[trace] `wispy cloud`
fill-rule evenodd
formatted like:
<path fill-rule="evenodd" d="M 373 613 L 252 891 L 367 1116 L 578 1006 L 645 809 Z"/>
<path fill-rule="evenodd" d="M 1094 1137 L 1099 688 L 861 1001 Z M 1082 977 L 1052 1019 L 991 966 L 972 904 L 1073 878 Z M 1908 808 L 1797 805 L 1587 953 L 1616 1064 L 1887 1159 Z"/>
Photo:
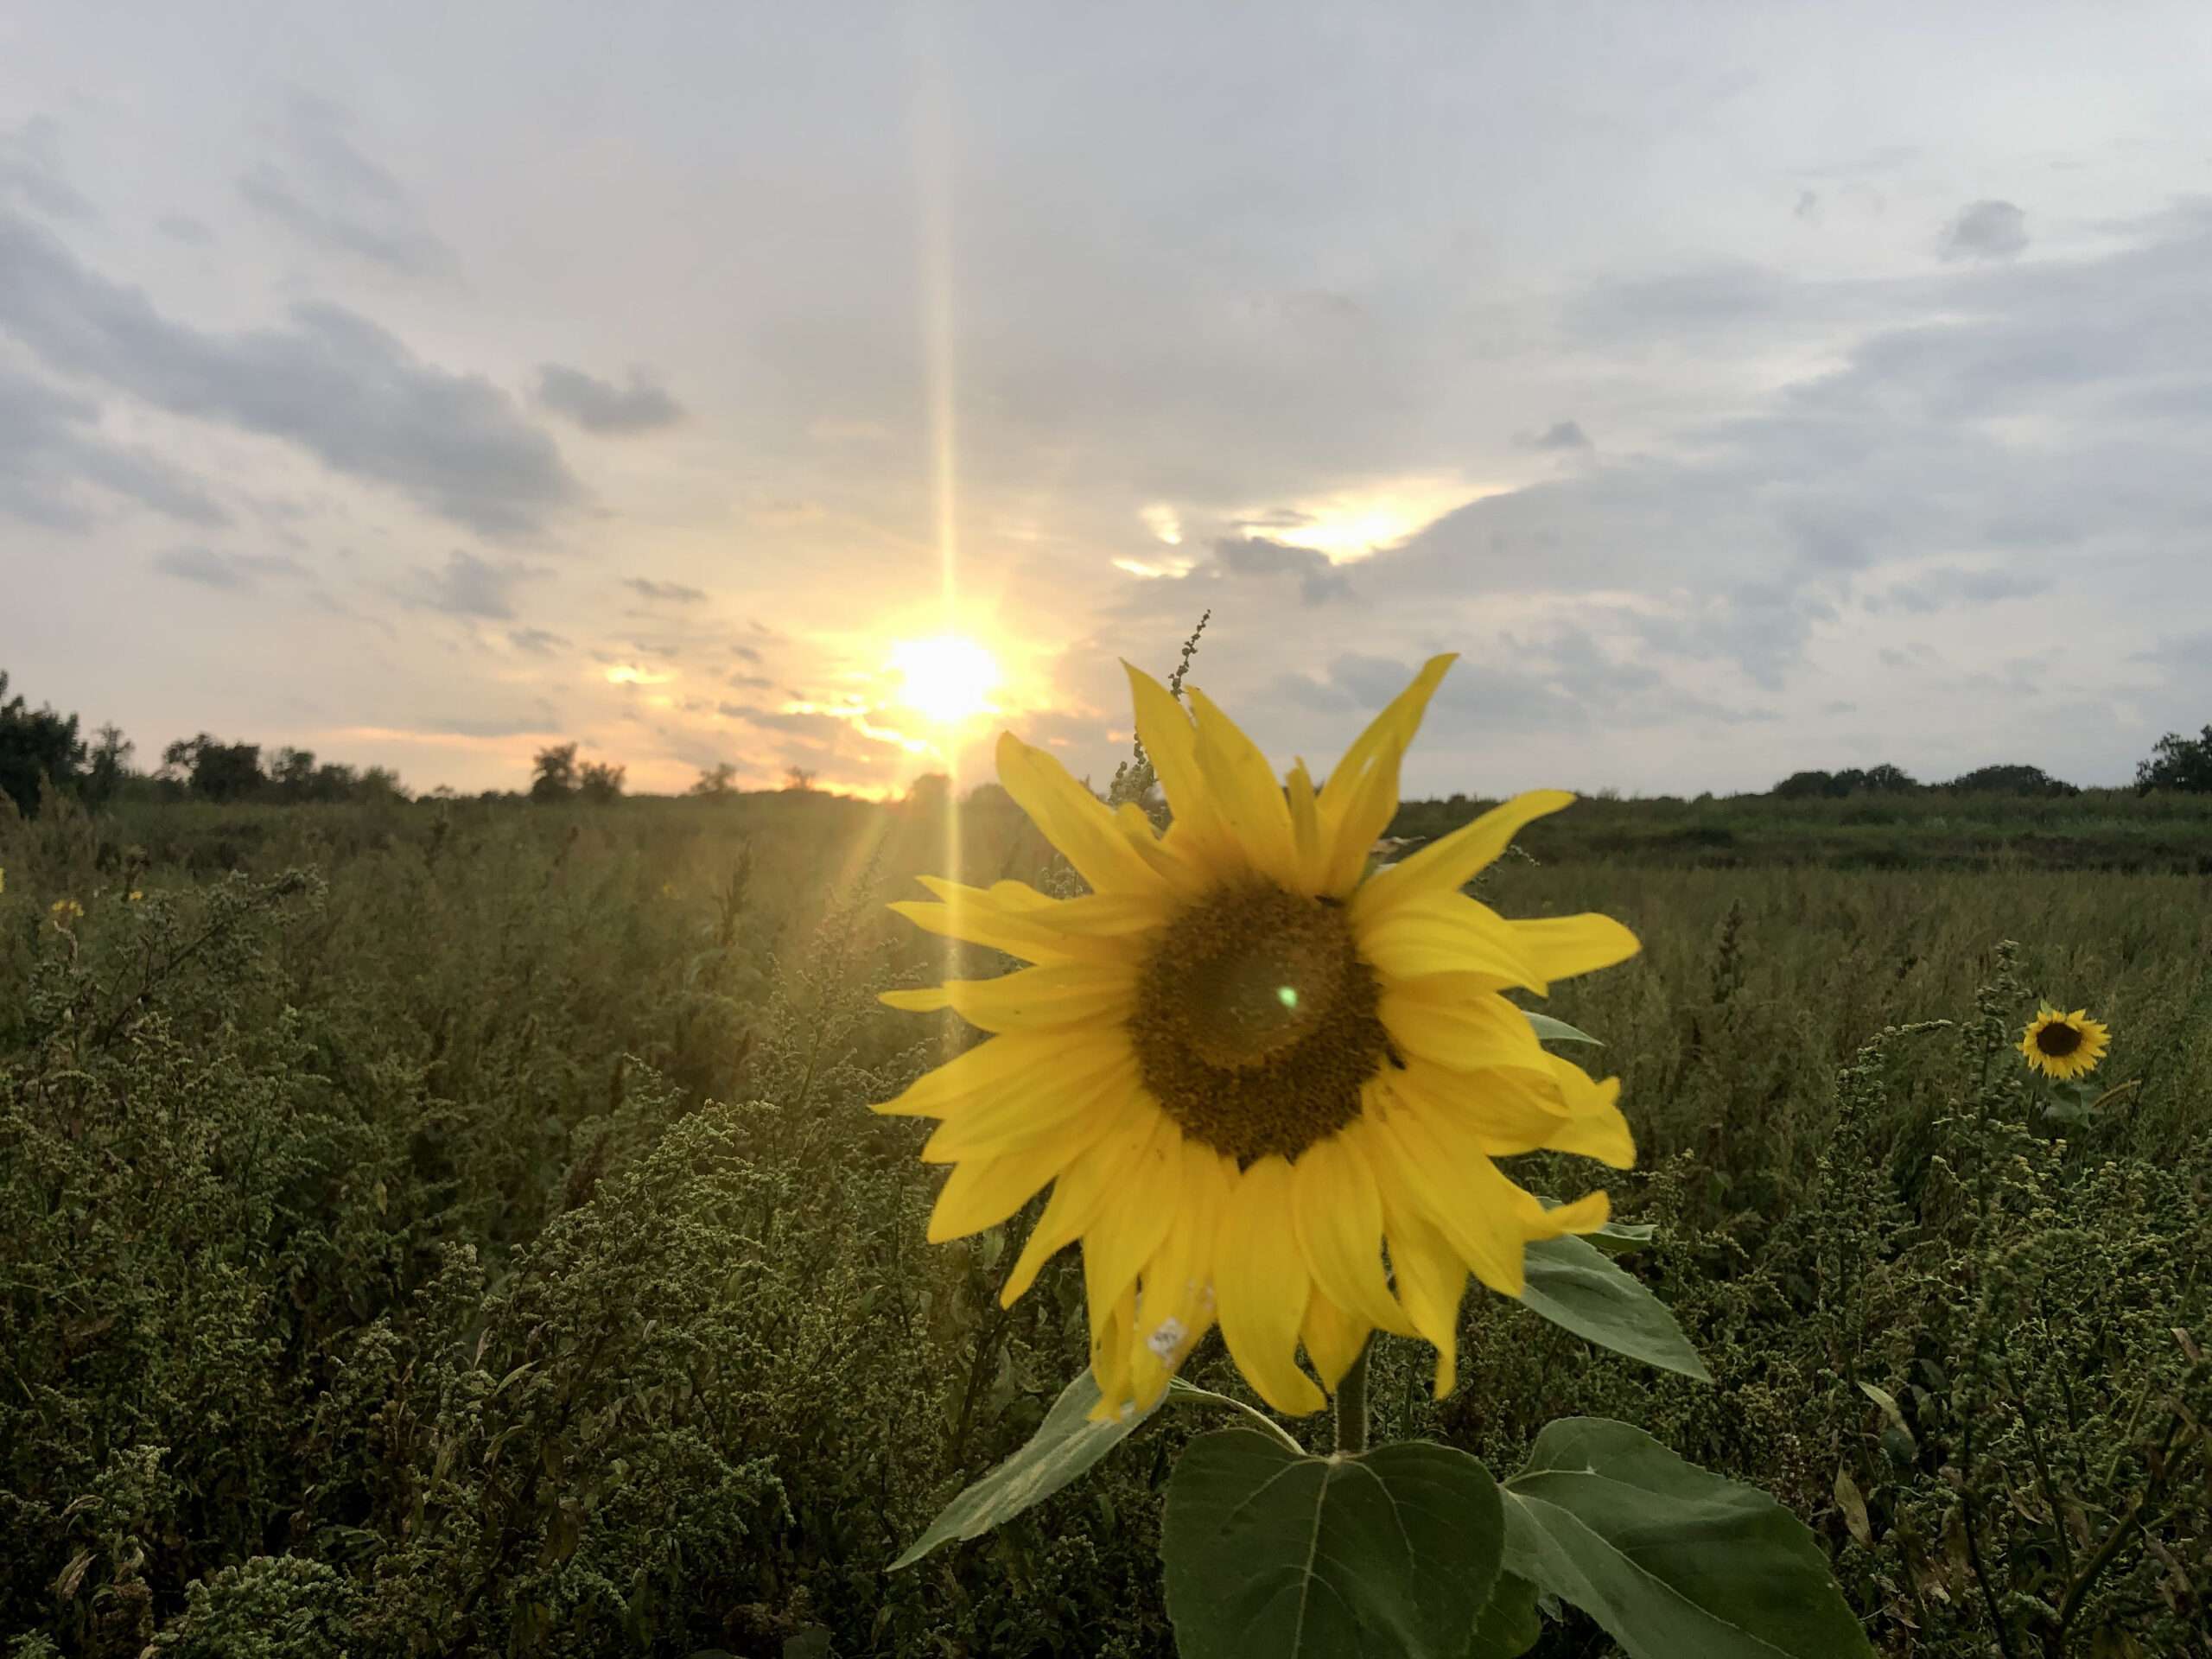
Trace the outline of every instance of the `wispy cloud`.
<path fill-rule="evenodd" d="M 542 407 L 569 418 L 588 431 L 601 435 L 633 435 L 671 425 L 683 418 L 683 410 L 666 391 L 645 379 L 640 371 L 632 370 L 628 385 L 620 386 L 564 365 L 547 364 L 541 366 L 536 398 Z"/>
<path fill-rule="evenodd" d="M 213 588 L 240 591 L 257 588 L 264 578 L 301 579 L 307 575 L 305 568 L 299 561 L 289 556 L 219 552 L 203 545 L 194 544 L 178 547 L 156 556 L 152 566 L 162 574 Z"/>
<path fill-rule="evenodd" d="M 340 109 L 325 100 L 297 93 L 289 99 L 277 130 L 277 157 L 256 163 L 237 183 L 240 198 L 261 214 L 318 250 L 344 255 L 397 275 L 416 279 L 452 280 L 459 264 L 450 247 L 420 225 L 398 181 L 360 150 L 352 137 L 352 123 Z"/>
<path fill-rule="evenodd" d="M 507 395 L 480 377 L 454 375 L 420 360 L 394 335 L 367 319 L 338 306 L 297 306 L 288 326 L 230 334 L 206 332 L 163 316 L 139 290 L 111 283 L 84 266 L 50 233 L 21 217 L 0 213 L 0 325 L 56 370 L 99 380 L 179 416 L 215 421 L 297 444 L 335 471 L 400 491 L 425 510 L 494 536 L 534 530 L 581 493 L 550 437 L 524 419 Z"/>

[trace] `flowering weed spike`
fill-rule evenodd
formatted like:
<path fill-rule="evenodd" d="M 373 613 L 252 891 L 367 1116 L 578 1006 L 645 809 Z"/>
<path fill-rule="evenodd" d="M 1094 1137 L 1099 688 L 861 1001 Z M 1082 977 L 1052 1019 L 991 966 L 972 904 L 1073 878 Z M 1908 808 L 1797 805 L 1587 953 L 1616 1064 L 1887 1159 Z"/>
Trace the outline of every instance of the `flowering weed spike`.
<path fill-rule="evenodd" d="M 984 892 L 933 886 L 947 902 L 897 906 L 930 930 L 993 944 L 1034 965 L 993 982 L 888 998 L 906 1008 L 953 1007 L 995 1034 L 878 1109 L 942 1120 L 925 1157 L 953 1165 L 930 1228 L 942 1240 L 1002 1224 L 1049 1183 L 1053 1193 L 1007 1288 L 1018 1294 L 1058 1248 L 1082 1243 L 1102 1418 L 1150 1405 L 1215 1323 L 1241 1371 L 1270 1406 L 1294 1414 L 1319 1408 L 1376 1328 L 1425 1338 L 1439 1349 L 1438 1393 L 1452 1381 L 1458 1308 L 1470 1271 L 1498 1293 L 1520 1295 L 1526 1243 L 1604 1224 L 1604 1192 L 1551 1210 L 1508 1180 L 1492 1160 L 1541 1148 L 1630 1166 L 1636 1154 L 1612 1078 L 1600 1082 L 1546 1051 L 1505 993 L 1611 966 L 1639 948 L 1625 927 L 1599 914 L 1514 922 L 1461 892 L 1526 822 L 1572 803 L 1563 791 L 1524 794 L 1395 866 L 1372 872 L 1370 851 L 1396 807 L 1399 765 L 1451 658 L 1437 658 L 1372 724 L 1317 793 L 1301 766 L 1285 786 L 1249 739 L 1195 687 L 1185 701 L 1132 669 L 1137 730 L 1174 815 L 1165 833 L 1091 797 L 1052 756 L 1007 735 L 998 751 L 1003 785 L 1093 887 L 1090 896 L 1058 900 L 1007 881 Z"/>

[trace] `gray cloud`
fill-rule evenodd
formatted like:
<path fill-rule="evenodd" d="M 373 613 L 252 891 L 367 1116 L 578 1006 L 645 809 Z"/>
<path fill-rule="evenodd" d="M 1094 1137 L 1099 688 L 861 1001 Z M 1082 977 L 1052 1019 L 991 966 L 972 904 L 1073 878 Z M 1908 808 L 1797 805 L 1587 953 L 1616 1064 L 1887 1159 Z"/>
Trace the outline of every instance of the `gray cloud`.
<path fill-rule="evenodd" d="M 79 264 L 56 239 L 28 220 L 0 213 L 0 324 L 60 371 L 98 378 L 178 415 L 214 420 L 296 443 L 339 472 L 397 489 L 423 508 L 489 535 L 530 531 L 579 493 L 550 438 L 523 419 L 507 396 L 484 378 L 453 375 L 416 359 L 396 337 L 364 317 L 329 304 L 296 307 L 289 326 L 227 335 L 201 331 L 162 316 L 138 290 L 114 284 Z"/>
<path fill-rule="evenodd" d="M 1268 579 L 1296 575 L 1302 601 L 1309 607 L 1351 598 L 1352 590 L 1347 577 L 1321 553 L 1260 537 L 1224 537 L 1215 543 L 1215 559 L 1223 570 L 1234 576 Z"/>
<path fill-rule="evenodd" d="M 1947 261 L 2008 259 L 2024 251 L 2029 243 L 2023 210 L 2009 201 L 1984 199 L 1964 207 L 1944 230 L 1938 247 L 1939 257 Z"/>
<path fill-rule="evenodd" d="M 86 498 L 86 486 L 105 495 L 119 496 L 180 521 L 212 528 L 227 523 L 229 515 L 192 480 L 149 454 L 105 440 L 98 429 L 99 408 L 87 400 L 0 367 L 0 509 L 18 518 L 54 528 L 85 528 L 97 514 Z"/>
<path fill-rule="evenodd" d="M 702 589 L 675 582 L 665 582 L 641 577 L 624 579 L 623 585 L 650 601 L 687 605 L 704 601 L 709 595 Z"/>
<path fill-rule="evenodd" d="M 448 246 L 418 224 L 397 181 L 360 151 L 350 136 L 350 121 L 334 105 L 307 95 L 294 94 L 278 129 L 282 159 L 261 161 L 238 181 L 238 194 L 252 208 L 311 245 L 361 260 L 392 273 L 415 279 L 451 280 L 458 275 L 458 262 Z"/>
<path fill-rule="evenodd" d="M 454 550 L 442 568 L 418 568 L 407 597 L 411 604 L 457 617 L 497 620 L 511 620 L 514 614 L 513 597 L 516 588 L 543 572 L 514 562 L 495 565 L 462 550 Z"/>
<path fill-rule="evenodd" d="M 283 556 L 222 553 L 199 543 L 178 547 L 155 556 L 152 567 L 162 574 L 215 588 L 237 591 L 255 588 L 264 577 L 301 579 L 307 574 L 304 566 L 296 559 Z"/>
<path fill-rule="evenodd" d="M 212 231 L 204 222 L 189 215 L 172 214 L 162 217 L 156 226 L 164 235 L 185 245 L 197 248 L 212 245 L 215 238 Z"/>
<path fill-rule="evenodd" d="M 683 418 L 683 410 L 664 389 L 647 381 L 639 372 L 632 369 L 627 386 L 620 386 L 574 368 L 557 364 L 542 365 L 537 397 L 540 406 L 564 416 L 591 432 L 602 435 L 632 435 L 670 425 Z"/>
<path fill-rule="evenodd" d="M 11 131 L 0 131 L 0 203 L 10 201 L 59 219 L 88 220 L 99 217 L 92 203 L 67 180 L 60 160 L 59 126 L 49 116 L 34 117 Z"/>
<path fill-rule="evenodd" d="M 2011 564 L 1980 570 L 1944 564 L 1865 599 L 1865 608 L 1874 613 L 1892 607 L 1909 613 L 1927 614 L 1965 605 L 1984 605 L 2011 599 L 2031 597 L 2050 590 L 2051 578 L 2039 571 Z"/>
<path fill-rule="evenodd" d="M 508 636 L 509 642 L 517 649 L 538 656 L 550 655 L 556 648 L 566 647 L 571 642 L 563 637 L 537 626 L 510 630 Z"/>
<path fill-rule="evenodd" d="M 1592 447 L 1592 442 L 1578 423 L 1570 419 L 1558 422 L 1540 433 L 1522 435 L 1516 440 L 1523 448 L 1539 451 L 1586 450 Z"/>

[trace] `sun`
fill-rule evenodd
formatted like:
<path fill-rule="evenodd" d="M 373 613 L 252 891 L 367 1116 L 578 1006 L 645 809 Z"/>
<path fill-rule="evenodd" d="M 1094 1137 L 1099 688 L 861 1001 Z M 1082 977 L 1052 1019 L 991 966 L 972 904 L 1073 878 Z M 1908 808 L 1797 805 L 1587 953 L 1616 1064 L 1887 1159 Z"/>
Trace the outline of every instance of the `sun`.
<path fill-rule="evenodd" d="M 1001 683 L 1001 669 L 990 652 L 972 639 L 948 634 L 900 643 L 891 652 L 890 665 L 902 676 L 901 703 L 935 723 L 953 725 L 991 711 L 990 695 Z"/>

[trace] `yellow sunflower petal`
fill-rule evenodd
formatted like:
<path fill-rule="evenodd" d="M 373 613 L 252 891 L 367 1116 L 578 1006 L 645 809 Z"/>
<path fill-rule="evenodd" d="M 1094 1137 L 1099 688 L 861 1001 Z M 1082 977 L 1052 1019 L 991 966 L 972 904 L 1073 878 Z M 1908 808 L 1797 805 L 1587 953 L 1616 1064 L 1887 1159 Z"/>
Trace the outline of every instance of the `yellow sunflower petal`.
<path fill-rule="evenodd" d="M 1094 1314 L 1090 1348 L 1092 1373 L 1102 1398 L 1088 1414 L 1092 1421 L 1110 1421 L 1123 1414 L 1130 1397 L 1129 1368 L 1134 1340 L 1135 1294 L 1133 1286 Z"/>
<path fill-rule="evenodd" d="M 1160 887 L 1160 876 L 1130 842 L 1109 807 L 1072 776 L 1057 759 L 1006 732 L 998 741 L 996 760 L 1001 783 L 1046 838 L 1096 893 L 1151 892 Z"/>
<path fill-rule="evenodd" d="M 1361 886 L 1352 902 L 1361 914 L 1378 914 L 1395 905 L 1456 893 L 1503 853 L 1516 834 L 1532 820 L 1571 805 L 1577 798 L 1564 791 L 1537 791 L 1522 793 L 1374 874 Z"/>
<path fill-rule="evenodd" d="M 1449 1394 L 1456 1375 L 1456 1341 L 1459 1308 L 1468 1275 L 1464 1262 L 1439 1230 L 1402 1205 L 1385 1199 L 1389 1253 L 1397 1294 L 1411 1325 L 1437 1351 L 1433 1392 L 1439 1400 Z"/>
<path fill-rule="evenodd" d="M 951 1169 L 932 1209 L 926 1236 L 929 1243 L 938 1243 L 1001 1224 L 1016 1212 L 1087 1147 L 1071 1138 L 1057 1138 L 995 1156 L 965 1159 Z"/>
<path fill-rule="evenodd" d="M 1429 700 L 1457 655 L 1447 654 L 1429 658 L 1406 690 L 1384 709 L 1351 746 L 1324 784 L 1317 804 L 1325 847 L 1322 891 L 1341 896 L 1351 892 L 1364 871 L 1376 840 L 1383 834 L 1397 809 L 1402 757 L 1417 730 Z"/>
<path fill-rule="evenodd" d="M 973 1027 L 993 1033 L 1052 1029 L 1071 1026 L 1119 1024 L 1125 1019 L 1135 993 L 1130 974 L 1088 963 L 1032 967 L 987 980 L 953 980 L 936 987 L 880 993 L 880 1001 L 906 1011 L 930 1012 L 950 1008 Z"/>
<path fill-rule="evenodd" d="M 1133 802 L 1124 802 L 1116 810 L 1116 823 L 1136 853 L 1179 897 L 1186 899 L 1203 895 L 1213 880 L 1206 867 L 1183 855 L 1179 845 L 1171 845 L 1155 829 L 1144 810 Z"/>
<path fill-rule="evenodd" d="M 967 1101 L 992 1098 L 1010 1090 L 1039 1094 L 1051 1092 L 1065 1064 L 1078 1056 L 1084 1071 L 1103 1070 L 1118 1052 L 1128 1053 L 1128 1039 L 1121 1033 L 1109 1030 L 1073 1037 L 1020 1033 L 988 1039 L 925 1074 L 893 1099 L 874 1105 L 872 1109 L 885 1116 L 946 1116 L 950 1109 Z"/>
<path fill-rule="evenodd" d="M 1297 1366 L 1295 1356 L 1311 1286 L 1299 1253 L 1281 1248 L 1293 1210 L 1291 1166 L 1279 1155 L 1261 1159 L 1243 1172 L 1233 1190 L 1222 1227 L 1214 1277 L 1221 1329 L 1240 1370 L 1270 1406 L 1291 1415 L 1317 1410 L 1324 1402 L 1319 1389 Z"/>
<path fill-rule="evenodd" d="M 1589 912 L 1559 918 L 1507 922 L 1522 955 L 1543 981 L 1553 981 L 1591 972 L 1628 960 L 1641 950 L 1640 941 L 1620 922 L 1599 913 Z"/>
<path fill-rule="evenodd" d="M 1311 1294 L 1300 1334 L 1307 1355 L 1325 1389 L 1333 1395 L 1345 1374 L 1366 1346 L 1374 1328 L 1369 1321 L 1344 1312 L 1317 1287 Z"/>
<path fill-rule="evenodd" d="M 1160 1167 L 1163 1155 L 1149 1155 L 1156 1140 L 1178 1133 L 1154 1106 L 1141 1101 L 1127 1111 L 1120 1122 L 1071 1161 L 1054 1184 L 1051 1196 L 999 1295 L 1002 1306 L 1009 1306 L 1031 1287 L 1047 1259 L 1088 1232 L 1106 1205 L 1122 1198 Z"/>
<path fill-rule="evenodd" d="M 1324 890 L 1326 849 L 1318 811 L 1314 787 L 1303 758 L 1297 760 L 1286 781 L 1286 795 L 1292 823 L 1297 871 L 1292 891 L 1317 893 Z"/>
<path fill-rule="evenodd" d="M 1421 1216 L 1440 1231 L 1465 1265 L 1489 1287 L 1517 1299 L 1523 1287 L 1522 1239 L 1511 1210 L 1510 1185 L 1467 1130 L 1447 1113 L 1424 1110 L 1417 1096 L 1391 1095 L 1392 1105 L 1370 1116 L 1380 1133 L 1373 1138 L 1378 1176 L 1397 1186 L 1403 1198 L 1401 1208 Z"/>
<path fill-rule="evenodd" d="M 1359 1125 L 1306 1147 L 1293 1167 L 1291 1197 L 1298 1247 L 1317 1287 L 1338 1306 L 1351 1311 L 1367 1324 L 1404 1335 L 1414 1334 L 1390 1294 L 1382 1261 L 1382 1203 L 1362 1145 Z"/>
<path fill-rule="evenodd" d="M 1189 713 L 1161 683 L 1125 662 L 1131 689 L 1136 730 L 1172 811 L 1178 837 L 1211 848 L 1223 835 L 1217 806 L 1198 760 L 1197 733 Z"/>
<path fill-rule="evenodd" d="M 1131 1385 L 1135 1405 L 1144 1410 L 1160 1397 L 1170 1378 L 1215 1321 L 1217 1306 L 1213 1275 L 1222 1222 L 1235 1179 L 1235 1162 L 1187 1138 L 1182 1143 L 1180 1179 L 1163 1188 L 1160 1201 L 1173 1209 L 1165 1235 L 1141 1275 L 1137 1308 L 1137 1341 L 1130 1359 Z"/>
<path fill-rule="evenodd" d="M 1292 823 L 1285 793 L 1263 753 L 1202 691 L 1193 686 L 1186 691 L 1196 721 L 1198 760 L 1222 817 L 1252 868 L 1288 888 L 1299 874 Z"/>
<path fill-rule="evenodd" d="M 1629 1169 L 1636 1163 L 1636 1148 L 1632 1132 L 1617 1104 L 1622 1085 L 1617 1077 L 1597 1081 L 1563 1057 L 1547 1054 L 1548 1066 L 1568 1110 L 1566 1121 L 1541 1146 L 1547 1149 L 1593 1158 L 1615 1168 Z"/>
<path fill-rule="evenodd" d="M 1140 1098 L 1136 1061 L 1124 1046 L 1122 1052 L 1102 1059 L 1094 1053 L 1053 1071 L 1049 1084 L 1026 1087 L 1020 1083 L 969 1097 L 945 1108 L 942 1121 L 925 1142 L 919 1155 L 925 1163 L 953 1162 L 972 1157 L 996 1157 L 1046 1140 L 1063 1140 L 1124 1122 Z"/>
<path fill-rule="evenodd" d="M 1610 1217 L 1610 1200 L 1604 1190 L 1594 1192 L 1573 1202 L 1548 1207 L 1518 1186 L 1513 1186 L 1516 1212 L 1526 1238 L 1532 1241 L 1591 1232 L 1601 1228 Z"/>
<path fill-rule="evenodd" d="M 1166 1132 L 1153 1136 L 1123 1176 L 1118 1202 L 1104 1203 L 1082 1236 L 1087 1299 L 1095 1322 L 1122 1293 L 1136 1284 L 1147 1265 L 1160 1249 L 1176 1215 L 1184 1181 L 1186 1143 L 1171 1123 Z M 1149 1194 L 1149 1202 L 1128 1202 L 1130 1193 Z"/>
<path fill-rule="evenodd" d="M 1429 1118 L 1451 1120 L 1463 1126 L 1482 1154 L 1491 1157 L 1513 1155 L 1549 1147 L 1555 1137 L 1571 1127 L 1570 1111 L 1548 1070 L 1492 1069 L 1476 1072 L 1454 1071 L 1415 1057 L 1393 1080 L 1395 1093 L 1418 1105 Z"/>
<path fill-rule="evenodd" d="M 1501 985 L 1521 986 L 1543 994 L 1549 982 L 1514 925 L 1478 902 L 1455 894 L 1425 903 L 1398 906 L 1357 927 L 1362 956 L 1390 979 L 1410 979 L 1438 974 L 1481 975 Z"/>
<path fill-rule="evenodd" d="M 1111 963 L 1133 961 L 1143 937 L 1166 921 L 1166 899 L 1116 893 L 1057 901 L 1013 881 L 1000 882 L 986 891 L 926 876 L 921 880 L 941 901 L 899 900 L 887 906 L 929 932 L 994 948 L 1033 963 L 1046 964 L 1074 961 Z"/>
<path fill-rule="evenodd" d="M 1522 1011 L 1496 991 L 1471 989 L 1469 981 L 1458 975 L 1435 975 L 1392 982 L 1382 990 L 1377 1012 L 1402 1051 L 1462 1071 L 1503 1065 L 1544 1066 L 1546 1054 Z"/>

